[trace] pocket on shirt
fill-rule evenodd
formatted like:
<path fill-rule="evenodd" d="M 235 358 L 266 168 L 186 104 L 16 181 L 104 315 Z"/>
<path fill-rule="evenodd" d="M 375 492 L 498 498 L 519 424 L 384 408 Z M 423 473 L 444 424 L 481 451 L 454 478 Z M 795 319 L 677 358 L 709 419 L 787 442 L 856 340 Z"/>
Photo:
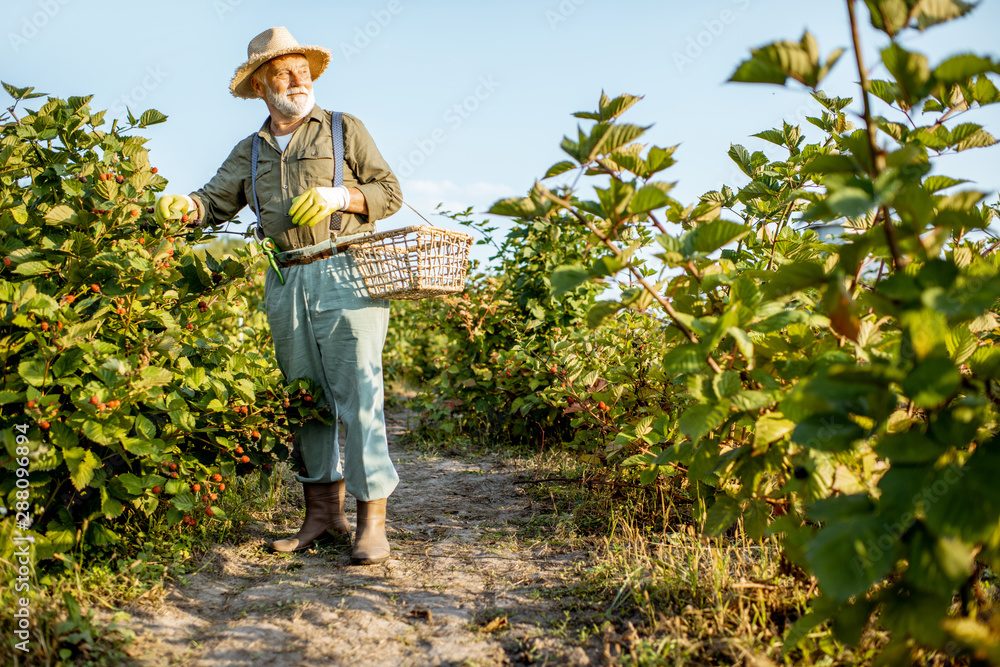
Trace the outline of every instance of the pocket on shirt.
<path fill-rule="evenodd" d="M 334 159 L 333 148 L 330 142 L 318 142 L 299 151 L 296 157 L 300 174 L 301 181 L 304 185 L 303 190 L 309 189 L 313 187 L 328 187 L 333 185 L 334 179 Z"/>

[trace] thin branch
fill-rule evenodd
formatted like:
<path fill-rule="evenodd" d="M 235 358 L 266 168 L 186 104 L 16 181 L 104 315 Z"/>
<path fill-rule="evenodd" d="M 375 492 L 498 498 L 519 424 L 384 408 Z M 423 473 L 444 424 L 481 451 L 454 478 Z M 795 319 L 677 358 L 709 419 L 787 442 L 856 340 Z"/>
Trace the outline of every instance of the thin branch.
<path fill-rule="evenodd" d="M 872 175 L 877 176 L 885 164 L 879 164 L 877 142 L 877 126 L 873 123 L 869 90 L 870 84 L 864 67 L 861 49 L 860 35 L 854 9 L 856 0 L 847 0 L 847 4 L 854 48 L 859 75 L 859 81 L 862 88 L 863 111 L 869 142 L 873 170 Z"/>
<path fill-rule="evenodd" d="M 694 344 L 700 343 L 697 337 L 681 320 L 677 312 L 667 300 L 653 286 L 648 283 L 636 267 L 628 262 L 627 267 L 637 282 L 644 287 L 664 309 L 677 328 Z M 559 198 L 544 186 L 539 184 L 542 195 L 551 201 L 566 209 L 603 242 L 610 249 L 615 253 L 616 257 L 621 257 L 622 251 L 590 221 L 576 210 L 569 201 Z M 721 374 L 722 370 L 714 359 L 709 355 L 706 360 L 711 369 L 717 374 Z"/>

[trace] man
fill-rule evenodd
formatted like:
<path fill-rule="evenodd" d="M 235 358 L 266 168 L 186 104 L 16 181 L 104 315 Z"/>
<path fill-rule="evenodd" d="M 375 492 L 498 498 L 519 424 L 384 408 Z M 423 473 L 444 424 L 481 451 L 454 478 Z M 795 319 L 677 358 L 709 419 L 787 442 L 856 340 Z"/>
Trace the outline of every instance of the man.
<path fill-rule="evenodd" d="M 297 478 L 304 486 L 306 517 L 297 535 L 268 545 L 275 552 L 300 552 L 315 543 L 350 542 L 350 528 L 343 510 L 345 490 L 357 498 L 357 529 L 351 558 L 356 565 L 386 561 L 390 550 L 385 531 L 385 503 L 399 479 L 389 458 L 383 412 L 382 351 L 388 324 L 388 301 L 369 298 L 343 238 L 374 230 L 374 222 L 397 211 L 402 200 L 399 184 L 362 123 L 351 115 L 335 115 L 316 106 L 312 85 L 329 63 L 332 53 L 326 48 L 300 45 L 283 26 L 262 32 L 249 43 L 247 61 L 238 68 L 229 86 L 234 97 L 264 100 L 270 114 L 260 130 L 238 144 L 209 183 L 189 195 L 164 195 L 157 203 L 157 216 L 163 219 L 188 215 L 206 225 L 221 225 L 249 204 L 258 216 L 265 237 L 275 240 L 281 278 L 271 268 L 265 280 L 265 304 L 279 367 L 288 381 L 306 375 L 320 384 L 335 416 L 340 419 L 346 429 L 345 466 L 341 468 L 336 424 L 305 423 L 296 434 L 295 450 L 305 469 Z M 343 126 L 343 184 L 335 183 L 335 132 Z"/>

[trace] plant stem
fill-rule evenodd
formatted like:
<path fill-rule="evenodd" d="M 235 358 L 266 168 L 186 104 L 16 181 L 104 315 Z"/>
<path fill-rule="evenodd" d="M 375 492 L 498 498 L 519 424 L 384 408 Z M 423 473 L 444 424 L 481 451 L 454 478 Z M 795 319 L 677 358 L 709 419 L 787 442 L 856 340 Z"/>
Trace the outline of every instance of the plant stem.
<path fill-rule="evenodd" d="M 653 296 L 656 301 L 662 306 L 675 325 L 694 345 L 699 343 L 697 336 L 682 322 L 670 303 L 651 285 L 647 282 L 638 269 L 629 263 L 627 267 L 638 283 Z M 619 258 L 623 252 L 617 247 L 611 239 L 597 229 L 594 225 L 575 209 L 569 201 L 559 198 L 544 186 L 539 185 L 542 195 L 566 209 L 603 242 Z M 722 369 L 710 354 L 705 361 L 716 374 L 722 374 Z"/>
<path fill-rule="evenodd" d="M 863 114 L 867 132 L 870 155 L 872 160 L 870 174 L 874 179 L 885 169 L 885 156 L 879 152 L 877 144 L 877 128 L 872 119 L 869 84 L 863 61 L 860 38 L 855 11 L 855 0 L 847 0 L 847 4 L 851 28 L 854 51 L 859 74 L 859 82 L 862 88 Z M 907 263 L 900 250 L 896 233 L 891 217 L 882 206 L 879 211 L 883 218 L 882 222 L 888 244 L 893 260 L 893 268 L 897 271 L 901 270 Z"/>

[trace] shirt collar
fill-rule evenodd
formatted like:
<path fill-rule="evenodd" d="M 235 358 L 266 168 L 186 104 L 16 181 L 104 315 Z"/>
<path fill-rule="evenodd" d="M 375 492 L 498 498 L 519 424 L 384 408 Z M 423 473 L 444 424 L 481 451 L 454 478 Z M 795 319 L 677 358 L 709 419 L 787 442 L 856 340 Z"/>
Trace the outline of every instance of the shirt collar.
<path fill-rule="evenodd" d="M 258 133 L 263 139 L 273 138 L 273 135 L 270 129 L 270 122 L 271 118 L 270 114 L 264 121 Z M 309 121 L 323 122 L 323 116 L 324 112 L 318 104 L 315 104 L 308 117 Z"/>

